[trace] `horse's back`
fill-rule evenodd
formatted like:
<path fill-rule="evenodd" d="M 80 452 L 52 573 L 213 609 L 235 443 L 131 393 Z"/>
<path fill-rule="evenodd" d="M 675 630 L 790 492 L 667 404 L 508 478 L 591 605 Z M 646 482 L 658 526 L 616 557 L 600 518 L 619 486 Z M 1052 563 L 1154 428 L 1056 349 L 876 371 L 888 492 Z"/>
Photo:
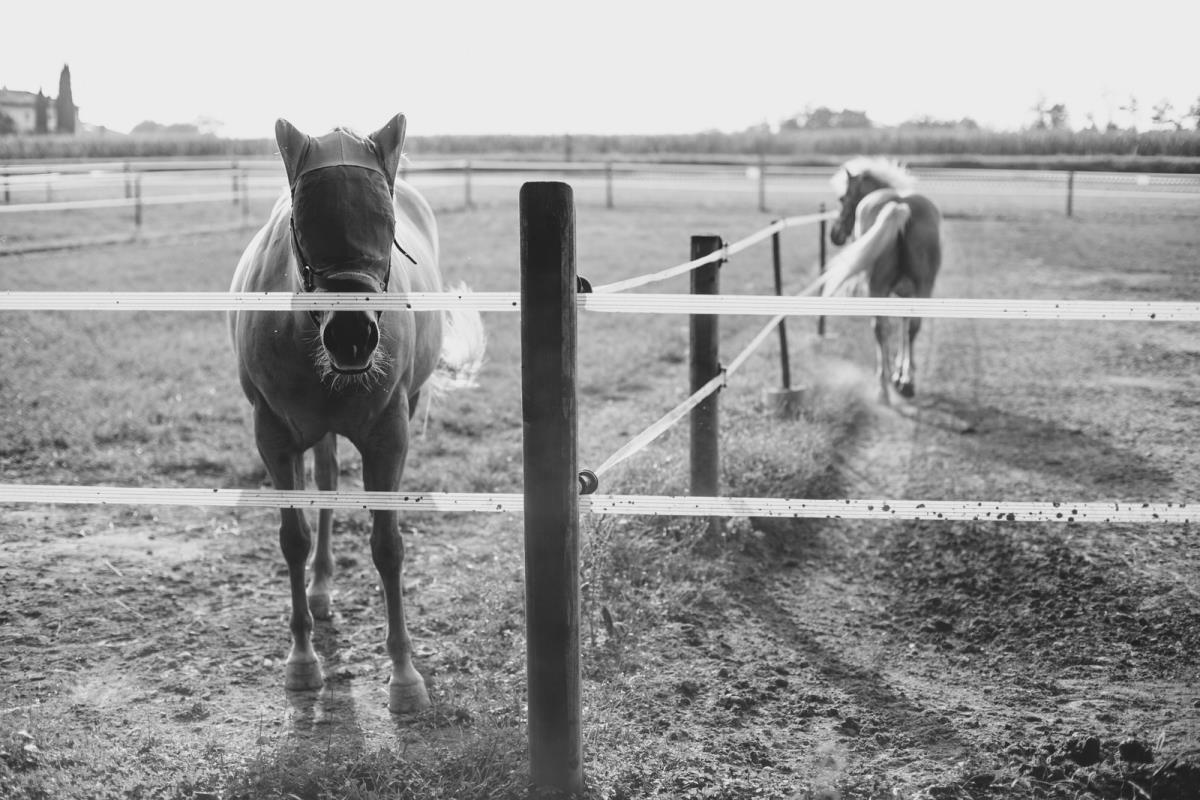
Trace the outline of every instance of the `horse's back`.
<path fill-rule="evenodd" d="M 909 218 L 903 230 L 892 266 L 878 271 L 881 280 L 895 288 L 905 278 L 912 282 L 916 294 L 926 297 L 930 294 L 941 264 L 941 211 L 926 195 L 913 192 L 899 192 L 890 187 L 874 191 L 862 199 L 857 210 L 857 226 L 861 232 L 869 229 L 885 205 L 894 202 L 904 205 L 909 210 Z"/>

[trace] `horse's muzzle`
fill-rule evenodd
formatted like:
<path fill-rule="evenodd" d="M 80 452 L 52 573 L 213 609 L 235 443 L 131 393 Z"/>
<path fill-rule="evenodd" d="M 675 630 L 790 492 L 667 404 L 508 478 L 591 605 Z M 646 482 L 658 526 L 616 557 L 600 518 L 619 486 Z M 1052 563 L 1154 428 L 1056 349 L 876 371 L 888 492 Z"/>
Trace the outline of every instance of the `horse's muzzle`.
<path fill-rule="evenodd" d="M 335 371 L 345 373 L 358 373 L 370 369 L 379 340 L 379 329 L 375 312 L 363 310 L 333 311 L 326 316 L 321 328 L 321 341 L 330 358 L 331 365 Z"/>

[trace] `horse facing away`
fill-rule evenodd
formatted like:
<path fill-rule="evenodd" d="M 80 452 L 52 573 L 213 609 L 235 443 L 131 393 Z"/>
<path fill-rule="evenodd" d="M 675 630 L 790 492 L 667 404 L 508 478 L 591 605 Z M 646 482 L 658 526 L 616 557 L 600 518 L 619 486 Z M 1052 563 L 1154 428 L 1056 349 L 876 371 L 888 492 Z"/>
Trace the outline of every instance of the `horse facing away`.
<path fill-rule="evenodd" d="M 276 489 L 304 489 L 304 452 L 314 449 L 314 474 L 319 490 L 337 489 L 337 435 L 347 438 L 361 453 L 364 488 L 368 491 L 397 492 L 409 443 L 409 422 L 423 391 L 472 385 L 483 358 L 484 336 L 478 312 L 388 310 L 282 311 L 246 310 L 231 312 L 229 320 L 241 386 L 252 407 L 257 448 Z M 441 291 L 436 223 L 428 203 L 405 182 L 396 180 L 405 130 L 405 116 L 398 115 L 364 139 L 340 127 L 321 137 L 308 137 L 282 118 L 276 122 L 276 137 L 290 186 L 240 258 L 230 290 L 237 292 L 380 292 Z M 329 619 L 332 573 L 331 510 L 320 510 L 311 584 L 305 585 L 306 563 L 313 545 L 310 528 L 302 510 L 281 508 L 280 543 L 290 576 L 292 647 L 286 663 L 286 689 L 313 690 L 324 684 L 321 667 L 312 644 L 313 616 Z M 412 712 L 430 705 L 424 681 L 413 665 L 402 592 L 403 547 L 396 511 L 373 511 L 370 549 L 382 583 L 387 615 L 386 647 L 392 662 L 388 706 L 393 713 Z"/>
<path fill-rule="evenodd" d="M 830 239 L 836 246 L 844 244 L 852 232 L 856 240 L 828 264 L 823 295 L 849 291 L 856 284 L 864 284 L 869 296 L 930 297 L 941 264 L 940 211 L 928 197 L 912 191 L 914 180 L 904 167 L 890 160 L 858 158 L 845 163 L 830 180 L 842 204 L 839 216 L 830 229 Z M 903 398 L 915 395 L 913 344 L 921 325 L 921 318 L 902 318 L 898 353 L 890 381 Z M 877 348 L 877 367 L 880 402 L 889 403 L 889 361 L 886 318 L 877 317 L 872 321 Z"/>

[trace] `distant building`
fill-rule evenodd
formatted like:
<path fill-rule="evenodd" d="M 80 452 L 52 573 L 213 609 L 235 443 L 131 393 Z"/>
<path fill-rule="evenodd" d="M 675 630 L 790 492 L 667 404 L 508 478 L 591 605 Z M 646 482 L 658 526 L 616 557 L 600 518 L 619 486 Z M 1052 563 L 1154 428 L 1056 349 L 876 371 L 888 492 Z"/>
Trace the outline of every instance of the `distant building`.
<path fill-rule="evenodd" d="M 18 90 L 11 90 L 6 87 L 0 87 L 0 113 L 12 121 L 12 132 L 18 134 L 32 134 L 37 132 L 37 93 Z M 55 98 L 46 96 L 47 131 L 54 132 L 56 128 L 57 116 Z M 78 118 L 78 106 L 75 106 L 76 118 Z M 5 128 L 1 125 L 0 130 Z"/>

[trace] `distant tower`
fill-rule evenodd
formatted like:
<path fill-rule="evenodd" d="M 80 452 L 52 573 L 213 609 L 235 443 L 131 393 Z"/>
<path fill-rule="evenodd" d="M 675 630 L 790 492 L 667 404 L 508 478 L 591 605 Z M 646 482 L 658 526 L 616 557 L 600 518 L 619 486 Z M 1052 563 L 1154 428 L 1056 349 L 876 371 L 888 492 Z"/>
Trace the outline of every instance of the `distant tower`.
<path fill-rule="evenodd" d="M 58 96 L 55 101 L 56 115 L 55 131 L 61 133 L 76 133 L 76 109 L 72 95 L 69 65 L 64 65 L 60 77 Z"/>
<path fill-rule="evenodd" d="M 48 133 L 48 109 L 49 101 L 40 88 L 39 89 L 35 102 L 35 125 L 34 132 L 37 134 L 44 134 Z"/>

